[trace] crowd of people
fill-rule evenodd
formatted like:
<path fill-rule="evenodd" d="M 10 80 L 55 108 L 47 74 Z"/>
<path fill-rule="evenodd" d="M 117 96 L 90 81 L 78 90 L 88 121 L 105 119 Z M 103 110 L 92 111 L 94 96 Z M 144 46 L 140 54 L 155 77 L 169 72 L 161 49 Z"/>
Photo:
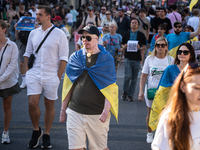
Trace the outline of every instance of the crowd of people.
<path fill-rule="evenodd" d="M 87 148 L 87 138 L 89 142 L 88 149 L 99 149 L 108 150 L 107 142 L 111 111 L 118 122 L 118 87 L 116 83 L 117 74 L 117 70 L 122 61 L 124 65 L 124 71 L 123 92 L 120 97 L 124 101 L 134 102 L 134 93 L 138 95 L 137 99 L 142 102 L 145 100 L 147 108 L 147 114 L 146 121 L 147 129 L 146 142 L 151 144 L 153 150 L 198 149 L 200 130 L 198 130 L 200 113 L 200 63 L 196 62 L 196 56 L 192 41 L 199 41 L 200 27 L 199 8 L 194 8 L 191 13 L 187 7 L 179 12 L 176 5 L 172 5 L 167 9 L 163 7 L 149 8 L 140 8 L 131 4 L 124 3 L 123 8 L 115 7 L 110 8 L 105 5 L 100 6 L 90 5 L 84 5 L 76 10 L 73 5 L 66 7 L 62 5 L 41 5 L 29 4 L 29 11 L 25 11 L 23 3 L 19 5 L 19 9 L 17 12 L 15 4 L 12 0 L 7 11 L 1 4 L 0 13 L 6 12 L 6 20 L 1 14 L 0 27 L 0 95 L 3 99 L 4 121 L 4 129 L 1 143 L 10 143 L 9 130 L 12 114 L 11 106 L 13 95 L 20 92 L 22 88 L 27 87 L 27 93 L 29 100 L 29 114 L 33 127 L 31 139 L 27 146 L 30 148 L 37 148 L 41 137 L 42 141 L 41 149 L 51 148 L 50 132 L 53 122 L 55 114 L 54 104 L 56 99 L 58 99 L 57 93 L 61 78 L 64 78 L 62 93 L 62 104 L 60 112 L 60 123 L 67 122 L 67 130 L 69 149 L 83 150 Z M 18 25 L 17 21 L 23 16 L 32 17 L 36 18 L 35 29 L 31 31 L 27 31 L 17 30 Z M 39 103 L 42 92 L 44 96 L 45 114 L 45 128 L 44 133 L 39 125 L 39 121 L 41 113 Z M 69 58 L 69 43 L 76 33 L 80 35 L 79 41 L 76 44 L 77 48 Z M 138 77 L 140 70 L 142 71 L 139 83 L 139 93 L 135 93 Z M 18 61 L 22 80 L 21 86 L 18 83 L 19 72 L 18 69 Z M 15 40 L 20 40 L 21 44 L 18 50 Z M 152 133 L 156 130 L 155 137 Z"/>

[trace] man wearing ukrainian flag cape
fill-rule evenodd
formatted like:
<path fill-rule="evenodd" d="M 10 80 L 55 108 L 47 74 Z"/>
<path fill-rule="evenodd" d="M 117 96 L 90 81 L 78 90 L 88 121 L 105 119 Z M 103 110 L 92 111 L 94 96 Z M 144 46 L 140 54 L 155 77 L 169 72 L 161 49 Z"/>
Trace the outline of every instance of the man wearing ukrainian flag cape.
<path fill-rule="evenodd" d="M 199 33 L 200 35 L 200 22 L 199 20 L 199 24 L 197 30 L 194 32 L 181 32 L 182 30 L 182 26 L 181 22 L 178 21 L 174 23 L 174 33 L 168 34 L 166 38 L 167 38 L 168 43 L 169 47 L 169 55 L 175 58 L 177 50 L 177 48 L 178 48 L 180 44 L 187 42 L 191 43 L 190 42 L 190 38 L 191 39 L 198 35 Z M 198 18 L 200 19 L 200 17 Z"/>
<path fill-rule="evenodd" d="M 69 60 L 67 65 L 66 72 L 63 84 L 62 99 L 62 105 L 60 115 L 60 123 L 64 122 L 66 118 L 65 109 L 67 114 L 67 129 L 68 137 L 69 149 L 79 149 L 86 148 L 86 137 L 88 138 L 89 144 L 89 149 L 102 149 L 107 150 L 107 136 L 109 128 L 110 118 L 110 110 L 118 121 L 118 87 L 116 84 L 116 75 L 114 61 L 113 57 L 106 51 L 104 47 L 97 44 L 98 42 L 99 33 L 98 29 L 94 26 L 88 25 L 78 32 L 82 34 L 81 39 L 83 43 L 84 47 L 80 50 L 72 54 Z M 68 107 L 69 101 L 70 103 Z"/>

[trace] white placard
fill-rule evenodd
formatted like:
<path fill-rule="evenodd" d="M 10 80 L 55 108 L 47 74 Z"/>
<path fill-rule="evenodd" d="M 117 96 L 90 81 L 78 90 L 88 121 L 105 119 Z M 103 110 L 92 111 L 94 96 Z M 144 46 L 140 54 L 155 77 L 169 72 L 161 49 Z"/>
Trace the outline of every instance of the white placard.
<path fill-rule="evenodd" d="M 138 41 L 133 41 L 129 40 L 127 44 L 128 45 L 127 50 L 127 52 L 137 52 L 138 51 L 137 47 Z"/>

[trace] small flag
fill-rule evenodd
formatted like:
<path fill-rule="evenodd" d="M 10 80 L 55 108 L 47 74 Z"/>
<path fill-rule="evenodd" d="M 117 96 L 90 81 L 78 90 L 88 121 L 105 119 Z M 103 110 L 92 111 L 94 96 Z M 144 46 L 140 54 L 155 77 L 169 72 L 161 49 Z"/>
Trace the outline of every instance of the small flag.
<path fill-rule="evenodd" d="M 197 4 L 196 3 L 199 1 L 197 0 L 193 0 L 190 2 L 189 9 L 190 7 L 190 11 L 192 11 L 193 6 Z"/>

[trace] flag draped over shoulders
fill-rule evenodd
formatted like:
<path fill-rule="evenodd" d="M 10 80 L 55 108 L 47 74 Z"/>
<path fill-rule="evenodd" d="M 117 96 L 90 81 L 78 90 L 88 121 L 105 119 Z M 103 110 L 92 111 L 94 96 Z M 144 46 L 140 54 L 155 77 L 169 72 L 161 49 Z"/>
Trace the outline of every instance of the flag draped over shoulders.
<path fill-rule="evenodd" d="M 86 52 L 85 48 L 80 49 L 82 50 L 77 51 L 71 55 L 66 67 L 65 76 L 63 84 L 62 97 L 62 101 L 65 101 L 64 100 L 77 78 L 82 74 L 84 70 L 86 70 L 93 81 L 101 92 L 108 100 L 111 104 L 111 111 L 116 118 L 117 122 L 118 120 L 118 87 L 116 84 L 116 76 L 114 60 L 112 56 L 107 52 L 103 46 L 99 45 L 98 46 L 100 50 L 101 50 L 96 61 L 96 64 L 92 66 L 89 68 L 86 67 Z"/>
<path fill-rule="evenodd" d="M 158 86 L 158 89 L 155 95 L 151 109 L 149 122 L 149 126 L 153 131 L 156 130 L 158 122 L 158 119 L 160 114 L 164 108 L 168 99 L 171 88 L 176 78 L 180 72 L 179 67 L 178 69 L 177 65 L 171 65 L 167 67 L 163 73 Z"/>

